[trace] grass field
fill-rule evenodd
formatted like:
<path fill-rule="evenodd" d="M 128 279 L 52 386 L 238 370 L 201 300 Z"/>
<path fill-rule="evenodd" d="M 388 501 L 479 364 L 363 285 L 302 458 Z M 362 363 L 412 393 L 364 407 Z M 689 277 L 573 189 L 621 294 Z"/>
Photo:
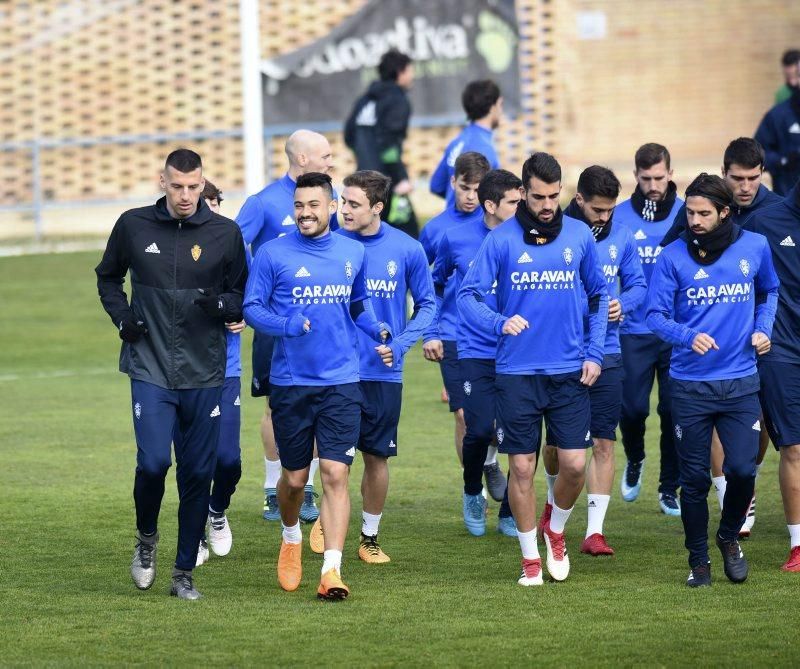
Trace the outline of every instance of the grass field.
<path fill-rule="evenodd" d="M 160 569 L 153 589 L 137 592 L 127 573 L 135 536 L 132 488 L 135 456 L 127 379 L 115 370 L 119 341 L 97 298 L 93 270 L 100 253 L 0 259 L 0 665 L 146 665 L 577 666 L 796 666 L 799 577 L 778 570 L 789 550 L 777 487 L 775 452 L 770 451 L 759 481 L 758 515 L 752 539 L 744 545 L 752 575 L 745 585 L 735 586 L 725 580 L 716 552 L 712 552 L 714 585 L 697 593 L 683 586 L 687 571 L 680 520 L 658 514 L 655 457 L 647 463 L 644 492 L 635 504 L 622 503 L 616 484 L 605 530 L 618 555 L 609 559 L 590 558 L 577 552 L 585 527 L 585 496 L 580 501 L 567 529 L 573 569 L 567 582 L 529 589 L 516 586 L 520 556 L 517 542 L 494 533 L 497 504 L 491 504 L 488 536 L 478 539 L 468 536 L 461 520 L 460 474 L 451 442 L 452 420 L 439 400 L 439 371 L 414 351 L 408 359 L 399 457 L 391 461 L 392 485 L 381 531 L 382 544 L 393 560 L 388 566 L 368 566 L 357 561 L 360 463 L 352 471 L 353 514 L 343 572 L 353 594 L 347 602 L 323 604 L 314 597 L 322 557 L 306 552 L 304 585 L 291 595 L 278 589 L 275 572 L 280 526 L 261 520 L 263 463 L 257 429 L 262 402 L 243 397 L 243 476 L 229 513 L 234 535 L 233 552 L 196 570 L 196 582 L 205 599 L 192 603 L 167 597 L 176 536 L 176 493 L 171 469 L 161 519 Z M 653 432 L 648 452 L 658 453 Z M 619 448 L 618 474 L 624 460 Z"/>

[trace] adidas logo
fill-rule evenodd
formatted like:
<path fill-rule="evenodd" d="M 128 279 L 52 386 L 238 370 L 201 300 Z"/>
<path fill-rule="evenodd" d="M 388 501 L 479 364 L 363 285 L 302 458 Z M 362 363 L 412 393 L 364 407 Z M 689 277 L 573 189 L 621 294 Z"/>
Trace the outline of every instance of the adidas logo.
<path fill-rule="evenodd" d="M 237 396 L 233 404 L 235 405 L 233 406 L 241 406 L 240 396 L 238 394 Z"/>
<path fill-rule="evenodd" d="M 212 411 L 210 415 L 211 418 L 215 417 L 219 417 L 221 414 L 220 409 L 218 404 Z"/>
<path fill-rule="evenodd" d="M 396 445 L 394 441 L 392 440 L 390 440 L 389 447 L 389 449 L 396 449 Z"/>
<path fill-rule="evenodd" d="M 355 447 L 352 447 L 346 451 L 345 455 L 349 457 L 354 457 L 355 455 Z"/>
<path fill-rule="evenodd" d="M 283 220 L 281 224 L 283 226 L 293 226 L 295 223 L 291 216 L 287 215 Z"/>
<path fill-rule="evenodd" d="M 526 251 L 520 256 L 518 260 L 518 264 L 529 263 L 533 263 L 532 259 Z"/>
<path fill-rule="evenodd" d="M 800 134 L 800 123 L 796 122 L 794 122 L 789 128 L 788 132 L 794 134 Z"/>
<path fill-rule="evenodd" d="M 647 239 L 647 235 L 646 234 L 643 230 L 639 229 L 634 235 L 635 240 L 643 240 Z"/>
<path fill-rule="evenodd" d="M 145 250 L 145 252 L 148 253 L 160 254 L 160 250 L 155 242 L 152 242 Z"/>
<path fill-rule="evenodd" d="M 787 236 L 786 238 L 781 241 L 779 245 L 782 246 L 790 247 L 794 247 L 796 246 L 794 242 L 791 237 L 792 236 Z"/>
<path fill-rule="evenodd" d="M 306 278 L 311 276 L 309 272 L 305 267 L 302 267 L 296 272 L 295 277 L 298 278 Z"/>
<path fill-rule="evenodd" d="M 596 504 L 594 500 L 593 500 L 589 502 L 588 507 L 591 508 L 596 508 L 597 505 Z"/>
<path fill-rule="evenodd" d="M 754 424 L 753 423 L 752 429 L 756 431 L 761 431 L 761 428 L 760 421 L 757 420 Z"/>
<path fill-rule="evenodd" d="M 585 437 L 585 441 L 587 441 L 587 442 L 591 440 L 591 432 L 589 431 L 588 430 Z"/>
<path fill-rule="evenodd" d="M 701 279 L 708 279 L 709 275 L 705 272 L 703 268 L 700 268 L 694 276 L 695 281 L 696 280 Z"/>

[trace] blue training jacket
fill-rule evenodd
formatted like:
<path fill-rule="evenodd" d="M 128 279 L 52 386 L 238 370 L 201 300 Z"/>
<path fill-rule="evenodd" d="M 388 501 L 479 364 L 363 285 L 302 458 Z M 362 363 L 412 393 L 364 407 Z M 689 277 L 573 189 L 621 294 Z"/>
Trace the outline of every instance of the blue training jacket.
<path fill-rule="evenodd" d="M 499 169 L 500 163 L 493 142 L 493 131 L 475 123 L 470 123 L 448 144 L 440 161 L 430 179 L 430 191 L 434 194 L 444 198 L 448 207 L 453 206 L 454 196 L 451 180 L 455 172 L 455 162 L 462 153 L 473 151 L 481 154 L 486 157 L 490 164 L 492 169 Z"/>

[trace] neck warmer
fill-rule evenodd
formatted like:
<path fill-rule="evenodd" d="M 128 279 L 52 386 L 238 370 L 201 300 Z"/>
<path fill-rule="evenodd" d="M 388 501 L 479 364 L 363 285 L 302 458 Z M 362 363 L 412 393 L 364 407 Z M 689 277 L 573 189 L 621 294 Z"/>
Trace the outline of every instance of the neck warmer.
<path fill-rule="evenodd" d="M 670 213 L 675 202 L 677 194 L 677 188 L 675 183 L 670 180 L 667 192 L 662 200 L 657 202 L 647 199 L 638 186 L 638 184 L 631 197 L 632 206 L 636 212 L 640 215 L 643 220 L 651 222 L 664 220 Z"/>
<path fill-rule="evenodd" d="M 728 216 L 717 228 L 707 234 L 697 235 L 688 227 L 686 233 L 687 246 L 690 254 L 695 261 L 702 265 L 709 265 L 717 261 L 722 254 L 738 237 L 740 233 L 740 227 L 733 224 L 731 216 Z"/>
<path fill-rule="evenodd" d="M 525 243 L 532 245 L 541 245 L 549 243 L 556 239 L 561 232 L 563 219 L 563 214 L 560 205 L 556 211 L 552 221 L 546 223 L 541 221 L 530 213 L 524 200 L 518 203 L 515 218 L 523 230 L 523 235 Z"/>
<path fill-rule="evenodd" d="M 612 229 L 613 215 L 606 224 L 591 224 L 585 217 L 580 207 L 578 206 L 575 197 L 564 211 L 565 215 L 585 223 L 590 229 L 594 237 L 597 242 L 601 241 L 608 237 Z"/>

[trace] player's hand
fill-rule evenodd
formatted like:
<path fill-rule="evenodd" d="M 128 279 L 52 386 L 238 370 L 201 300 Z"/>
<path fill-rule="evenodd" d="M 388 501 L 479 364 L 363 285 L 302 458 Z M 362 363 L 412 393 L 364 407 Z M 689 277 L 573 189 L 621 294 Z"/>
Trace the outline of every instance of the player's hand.
<path fill-rule="evenodd" d="M 394 362 L 393 358 L 394 358 L 392 350 L 390 347 L 384 344 L 375 347 L 376 351 L 385 365 L 390 368 L 393 366 Z"/>
<path fill-rule="evenodd" d="M 692 350 L 701 355 L 705 355 L 705 353 L 712 349 L 719 350 L 719 348 L 714 339 L 709 335 L 705 333 L 699 333 L 694 339 L 692 343 Z"/>
<path fill-rule="evenodd" d="M 120 339 L 128 343 L 137 343 L 148 331 L 143 322 L 144 321 L 128 319 L 120 322 L 119 326 L 119 335 Z"/>
<path fill-rule="evenodd" d="M 585 360 L 582 366 L 582 374 L 580 380 L 581 383 L 587 386 L 591 386 L 596 382 L 600 375 L 601 371 L 601 366 L 593 361 Z"/>
<path fill-rule="evenodd" d="M 622 306 L 621 302 L 617 299 L 613 299 L 609 302 L 608 309 L 608 322 L 614 322 L 621 321 L 622 317 Z"/>
<path fill-rule="evenodd" d="M 771 341 L 763 332 L 756 332 L 752 335 L 751 342 L 753 347 L 755 348 L 757 355 L 763 355 L 771 350 Z"/>
<path fill-rule="evenodd" d="M 311 331 L 311 323 L 302 313 L 296 313 L 289 318 L 285 326 L 286 332 L 286 336 L 291 337 L 297 337 L 302 336 Z"/>
<path fill-rule="evenodd" d="M 192 302 L 199 307 L 211 318 L 220 318 L 224 315 L 225 307 L 225 302 L 223 297 L 218 295 L 213 288 L 206 289 L 197 289 L 201 296 Z"/>
<path fill-rule="evenodd" d="M 382 344 L 385 344 L 392 336 L 391 328 L 388 324 L 384 322 L 380 322 L 378 326 L 379 328 L 379 337 Z"/>
<path fill-rule="evenodd" d="M 516 336 L 529 327 L 528 321 L 519 315 L 513 315 L 504 322 L 502 329 L 502 334 L 507 335 Z"/>
<path fill-rule="evenodd" d="M 400 195 L 407 195 L 413 191 L 413 185 L 408 179 L 404 179 L 396 184 L 393 190 L 395 194 Z"/>
<path fill-rule="evenodd" d="M 425 359 L 430 361 L 437 362 L 442 360 L 444 355 L 442 341 L 438 339 L 434 339 L 424 343 L 423 344 L 423 354 Z"/>
<path fill-rule="evenodd" d="M 237 334 L 242 332 L 245 328 L 246 324 L 244 320 L 240 320 L 242 321 L 231 323 L 226 323 L 225 326 L 227 330 L 233 334 Z"/>

